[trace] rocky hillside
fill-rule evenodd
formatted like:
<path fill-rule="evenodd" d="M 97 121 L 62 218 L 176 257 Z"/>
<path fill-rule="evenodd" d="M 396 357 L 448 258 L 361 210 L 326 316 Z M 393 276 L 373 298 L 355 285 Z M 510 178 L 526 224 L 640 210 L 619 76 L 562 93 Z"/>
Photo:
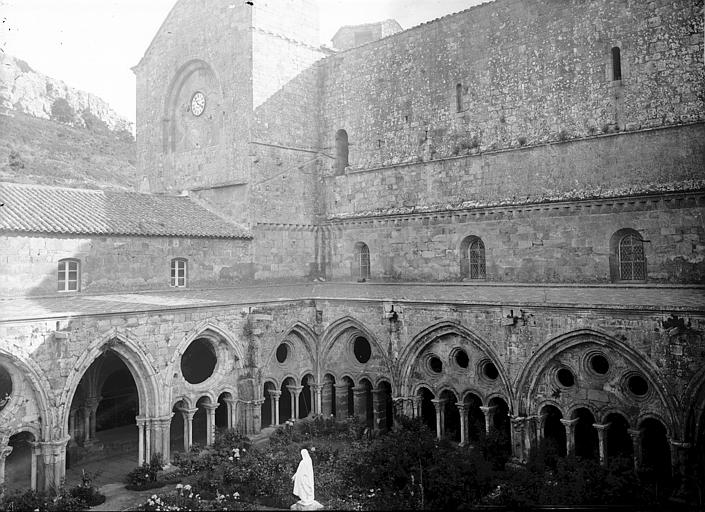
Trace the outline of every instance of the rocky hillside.
<path fill-rule="evenodd" d="M 26 62 L 0 53 L 0 181 L 66 186 L 75 188 L 136 189 L 135 146 L 131 124 L 113 111 L 105 101 L 89 93 L 68 87 L 65 83 L 33 71 Z"/>

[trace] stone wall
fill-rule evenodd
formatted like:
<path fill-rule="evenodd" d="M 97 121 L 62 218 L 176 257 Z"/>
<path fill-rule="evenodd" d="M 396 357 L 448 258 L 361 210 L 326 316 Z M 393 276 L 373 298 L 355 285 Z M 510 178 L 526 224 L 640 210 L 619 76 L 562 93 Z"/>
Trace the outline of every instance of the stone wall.
<path fill-rule="evenodd" d="M 472 235 L 482 238 L 485 245 L 487 281 L 513 282 L 598 283 L 610 282 L 610 239 L 618 229 L 629 228 L 638 231 L 643 239 L 648 271 L 648 282 L 705 283 L 705 231 L 702 222 L 705 204 L 703 193 L 627 197 L 619 199 L 567 202 L 398 215 L 370 216 L 332 222 L 330 228 L 330 279 L 356 279 L 355 244 L 362 241 L 370 247 L 371 279 L 429 281 L 460 281 L 460 262 L 462 241 Z"/>
<path fill-rule="evenodd" d="M 57 293 L 57 270 L 59 260 L 66 258 L 80 259 L 81 292 L 127 291 L 165 289 L 170 288 L 170 266 L 172 258 L 186 258 L 188 262 L 188 286 L 192 288 L 230 285 L 253 278 L 251 262 L 251 242 L 244 240 L 225 240 L 190 238 L 142 237 L 105 237 L 101 238 L 58 236 L 3 236 L 0 250 L 6 270 L 2 292 L 3 296 L 44 295 Z"/>
<path fill-rule="evenodd" d="M 336 54 L 325 60 L 322 137 L 329 146 L 337 129 L 346 129 L 350 142 L 350 166 L 359 169 L 454 155 L 467 149 L 498 149 L 578 138 L 601 133 L 703 121 L 703 0 L 636 2 L 597 1 L 497 0 L 422 25 L 362 47 Z M 612 79 L 612 47 L 621 48 L 621 80 Z"/>
<path fill-rule="evenodd" d="M 254 239 L 254 256 L 253 267 L 256 279 L 267 281 L 304 279 L 317 275 L 316 257 L 318 243 L 316 227 L 311 225 L 269 224 L 262 223 L 257 225 L 253 231 Z"/>

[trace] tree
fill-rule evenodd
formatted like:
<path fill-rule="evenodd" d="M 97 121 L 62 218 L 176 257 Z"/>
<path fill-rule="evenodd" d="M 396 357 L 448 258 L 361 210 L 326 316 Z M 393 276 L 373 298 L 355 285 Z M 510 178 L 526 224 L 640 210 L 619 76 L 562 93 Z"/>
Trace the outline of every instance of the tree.
<path fill-rule="evenodd" d="M 52 104 L 51 111 L 51 118 L 56 121 L 62 123 L 71 124 L 75 121 L 76 113 L 65 98 L 56 98 Z"/>

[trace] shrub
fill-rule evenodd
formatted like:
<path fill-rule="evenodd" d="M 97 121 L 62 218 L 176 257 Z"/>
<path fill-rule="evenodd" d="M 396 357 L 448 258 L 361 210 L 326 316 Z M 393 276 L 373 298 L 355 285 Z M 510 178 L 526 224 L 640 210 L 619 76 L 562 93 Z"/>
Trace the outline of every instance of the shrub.
<path fill-rule="evenodd" d="M 11 169 L 17 171 L 25 168 L 25 163 L 22 157 L 18 151 L 11 150 L 8 156 L 8 163 Z"/>
<path fill-rule="evenodd" d="M 158 472 L 163 469 L 162 457 L 160 453 L 155 453 L 151 458 L 149 463 L 145 463 L 140 467 L 136 468 L 126 476 L 127 489 L 132 490 L 141 490 L 160 487 L 165 484 L 158 482 Z"/>
<path fill-rule="evenodd" d="M 51 108 L 51 119 L 62 123 L 70 124 L 75 123 L 76 113 L 65 98 L 56 98 L 53 102 Z"/>
<path fill-rule="evenodd" d="M 47 491 L 28 490 L 26 491 L 17 491 L 8 495 L 4 495 L 0 497 L 0 510 L 14 511 L 15 510 L 20 511 L 29 510 L 42 512 L 67 511 L 76 511 L 85 510 L 89 507 L 82 499 L 74 497 L 63 487 L 58 490 L 56 497 Z"/>

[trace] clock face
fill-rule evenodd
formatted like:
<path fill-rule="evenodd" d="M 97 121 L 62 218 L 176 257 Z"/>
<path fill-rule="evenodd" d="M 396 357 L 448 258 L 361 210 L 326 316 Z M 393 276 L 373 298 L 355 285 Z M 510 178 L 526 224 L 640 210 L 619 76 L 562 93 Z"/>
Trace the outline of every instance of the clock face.
<path fill-rule="evenodd" d="M 191 111 L 194 116 L 200 116 L 204 112 L 205 108 L 206 100 L 205 96 L 202 92 L 198 91 L 193 94 L 191 101 Z"/>

